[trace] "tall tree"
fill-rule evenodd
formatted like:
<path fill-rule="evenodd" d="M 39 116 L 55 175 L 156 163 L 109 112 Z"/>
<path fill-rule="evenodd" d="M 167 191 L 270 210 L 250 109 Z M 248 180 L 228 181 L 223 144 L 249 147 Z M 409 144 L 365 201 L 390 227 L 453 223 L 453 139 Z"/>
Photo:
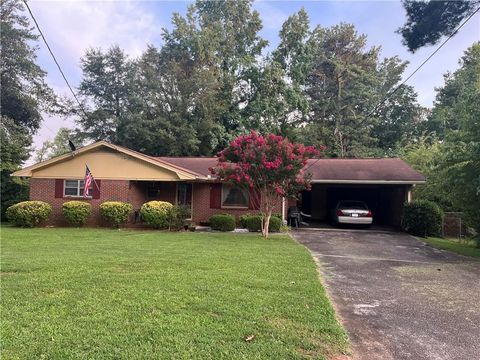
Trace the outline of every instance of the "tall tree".
<path fill-rule="evenodd" d="M 35 161 L 39 162 L 47 160 L 52 158 L 58 156 L 68 153 L 72 150 L 69 145 L 69 140 L 74 144 L 76 148 L 82 147 L 84 141 L 81 134 L 74 130 L 67 128 L 63 127 L 58 130 L 56 135 L 53 140 L 49 141 L 49 140 L 43 142 L 41 148 L 36 151 Z"/>
<path fill-rule="evenodd" d="M 1 199 L 2 217 L 7 206 L 17 201 L 24 199 L 27 194 L 26 188 L 11 178 L 10 173 L 18 169 L 24 161 L 28 159 L 31 150 L 32 136 L 39 129 L 42 119 L 42 111 L 53 111 L 58 104 L 52 90 L 46 85 L 45 80 L 46 73 L 36 64 L 36 52 L 38 48 L 35 44 L 38 38 L 34 33 L 27 18 L 23 15 L 24 7 L 22 1 L 12 0 L 1 0 L 0 5 L 1 32 L 2 36 L 1 45 L 1 67 L 0 80 L 2 88 L 0 94 L 1 120 L 0 128 L 1 138 Z"/>
<path fill-rule="evenodd" d="M 282 26 L 279 34 L 280 38 L 280 43 L 271 56 L 266 59 L 254 82 L 255 86 L 252 99 L 246 111 L 249 123 L 248 127 L 266 132 L 272 132 L 295 140 L 298 126 L 302 124 L 309 109 L 309 103 L 303 91 L 303 86 L 312 64 L 312 53 L 308 43 L 310 35 L 309 20 L 306 11 L 302 8 L 299 12 L 290 16 Z"/>
<path fill-rule="evenodd" d="M 480 5 L 480 1 L 476 0 L 449 0 L 445 1 L 433 0 L 426 1 L 410 0 L 403 0 L 402 2 L 406 11 L 407 21 L 398 31 L 402 36 L 404 45 L 413 53 L 420 48 L 427 45 L 433 45 L 439 42 L 442 37 L 452 34 L 462 20 L 472 14 Z"/>
<path fill-rule="evenodd" d="M 318 151 L 313 147 L 292 143 L 283 137 L 270 134 L 264 137 L 253 132 L 247 135 L 242 135 L 235 139 L 219 154 L 217 166 L 211 171 L 221 179 L 229 181 L 240 186 L 250 189 L 252 194 L 259 194 L 259 207 L 262 214 L 262 235 L 267 239 L 269 232 L 269 224 L 273 210 L 281 201 L 283 197 L 295 198 L 299 191 L 309 188 L 311 175 L 303 170 L 307 162 L 308 158 L 319 155 Z"/>
<path fill-rule="evenodd" d="M 164 56 L 180 66 L 180 71 L 187 76 L 183 85 L 188 95 L 192 89 L 199 88 L 189 102 L 184 112 L 190 115 L 197 131 L 199 142 L 199 154 L 210 154 L 219 150 L 226 146 L 229 140 L 245 130 L 242 111 L 249 103 L 254 86 L 251 82 L 257 69 L 257 58 L 267 44 L 258 34 L 262 27 L 261 21 L 257 11 L 252 10 L 252 0 L 235 1 L 231 0 L 213 1 L 198 1 L 190 6 L 185 17 L 174 13 L 172 31 L 164 31 L 165 46 L 161 50 Z M 181 97 L 185 98 L 180 92 Z"/>
<path fill-rule="evenodd" d="M 281 66 L 284 72 L 285 85 L 278 81 L 285 89 L 284 93 L 289 95 L 287 118 L 298 120 L 293 125 L 299 127 L 299 140 L 316 146 L 327 145 L 326 155 L 339 157 L 356 156 L 391 155 L 405 138 L 400 132 L 409 128 L 409 135 L 415 127 L 410 125 L 422 119 L 415 92 L 411 87 L 403 86 L 381 106 L 376 107 L 382 97 L 398 85 L 407 64 L 396 57 L 379 59 L 379 47 L 368 48 L 366 44 L 366 36 L 358 34 L 352 24 L 341 24 L 328 28 L 317 27 L 311 31 L 306 13 L 303 10 L 287 19 L 280 34 L 281 42 L 273 54 L 275 59 Z"/>
<path fill-rule="evenodd" d="M 89 49 L 81 60 L 81 66 L 83 73 L 83 78 L 79 87 L 79 94 L 85 98 L 83 109 L 76 109 L 79 116 L 78 121 L 87 137 L 96 140 L 102 139 L 116 142 L 116 131 L 119 124 L 123 118 L 128 117 L 128 102 L 130 98 L 134 93 L 133 88 L 133 78 L 134 64 L 118 46 L 114 46 L 105 52 L 99 49 Z M 93 109 L 88 109 L 87 104 L 92 104 Z"/>
<path fill-rule="evenodd" d="M 464 212 L 467 222 L 480 234 L 480 212 L 478 208 L 480 201 L 480 109 L 478 101 L 480 97 L 480 43 L 477 42 L 466 51 L 460 62 L 461 67 L 448 77 L 444 87 L 439 90 L 434 108 L 432 112 L 432 117 L 440 117 L 442 122 L 455 125 L 447 129 L 442 148 L 442 154 L 439 167 L 444 174 L 452 203 Z"/>
<path fill-rule="evenodd" d="M 360 123 L 371 120 L 364 117 L 379 98 L 377 90 L 378 81 L 377 68 L 379 48 L 366 48 L 366 36 L 357 34 L 353 26 L 348 24 L 342 24 L 329 28 L 317 27 L 312 35 L 314 43 L 314 64 L 306 80 L 306 92 L 311 103 L 312 112 L 310 118 L 311 126 L 306 129 L 317 133 L 321 142 L 329 147 L 329 154 L 341 157 L 361 155 L 373 144 L 373 140 L 370 136 L 370 122 L 360 127 Z"/>

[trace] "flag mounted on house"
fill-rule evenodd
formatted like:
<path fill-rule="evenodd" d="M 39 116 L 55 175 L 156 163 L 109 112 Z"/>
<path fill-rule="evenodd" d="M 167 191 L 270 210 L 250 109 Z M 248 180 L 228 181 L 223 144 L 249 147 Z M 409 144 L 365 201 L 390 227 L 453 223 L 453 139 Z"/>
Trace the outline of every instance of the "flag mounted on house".
<path fill-rule="evenodd" d="M 95 181 L 91 172 L 87 165 L 86 166 L 86 171 L 84 180 L 83 197 L 88 197 L 90 196 L 89 191 L 89 189 L 93 182 Z"/>

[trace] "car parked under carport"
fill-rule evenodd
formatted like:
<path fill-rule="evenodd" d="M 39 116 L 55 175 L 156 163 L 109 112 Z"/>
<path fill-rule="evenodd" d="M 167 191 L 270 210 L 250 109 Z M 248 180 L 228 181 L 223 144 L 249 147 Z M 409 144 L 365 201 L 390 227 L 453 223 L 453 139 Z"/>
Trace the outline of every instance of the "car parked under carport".
<path fill-rule="evenodd" d="M 384 225 L 392 227 L 400 227 L 404 203 L 411 200 L 411 190 L 413 186 L 425 183 L 425 178 L 400 159 L 396 158 L 385 158 L 383 159 L 330 159 L 310 160 L 306 168 L 312 175 L 312 190 L 302 192 L 298 205 L 302 212 L 311 215 L 310 222 L 329 222 L 333 220 L 331 214 L 338 202 L 344 200 L 364 201 L 373 214 L 373 225 Z"/>

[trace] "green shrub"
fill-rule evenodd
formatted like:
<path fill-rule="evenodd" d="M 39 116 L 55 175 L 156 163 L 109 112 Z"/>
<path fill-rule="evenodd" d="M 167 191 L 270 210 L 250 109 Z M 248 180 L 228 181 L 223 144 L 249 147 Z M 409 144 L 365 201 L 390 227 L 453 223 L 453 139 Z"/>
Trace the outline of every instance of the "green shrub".
<path fill-rule="evenodd" d="M 181 230 L 186 224 L 186 219 L 189 219 L 191 216 L 190 206 L 176 205 L 169 210 L 168 218 L 169 224 L 169 229 L 175 231 Z"/>
<path fill-rule="evenodd" d="M 143 221 L 157 229 L 165 229 L 169 227 L 171 212 L 173 206 L 171 203 L 162 201 L 151 201 L 142 205 L 140 212 L 141 217 Z"/>
<path fill-rule="evenodd" d="M 24 201 L 11 206 L 7 208 L 6 212 L 6 216 L 8 220 L 17 226 L 24 227 L 34 227 L 38 225 L 42 222 L 47 220 L 50 215 L 52 211 L 52 207 L 50 204 L 40 201 Z"/>
<path fill-rule="evenodd" d="M 251 232 L 257 232 L 261 231 L 262 215 L 258 214 L 247 214 L 240 217 L 240 222 L 241 226 L 247 229 Z M 280 228 L 282 224 L 281 218 L 276 214 L 274 215 L 272 214 L 269 225 L 269 232 L 276 232 L 280 231 Z"/>
<path fill-rule="evenodd" d="M 113 227 L 118 228 L 120 224 L 124 223 L 127 221 L 130 214 L 133 208 L 131 204 L 125 202 L 113 201 L 108 201 L 100 204 L 100 213 L 103 219 Z"/>
<path fill-rule="evenodd" d="M 226 231 L 233 231 L 235 228 L 235 218 L 233 215 L 225 214 L 218 214 L 210 217 L 209 221 L 210 225 L 213 230 Z"/>
<path fill-rule="evenodd" d="M 426 200 L 415 200 L 409 203 L 405 203 L 402 225 L 405 230 L 406 231 L 411 234 L 424 237 L 431 236 L 437 236 L 441 234 L 441 229 L 443 216 L 443 212 L 436 203 Z"/>
<path fill-rule="evenodd" d="M 87 220 L 91 213 L 91 204 L 81 201 L 69 201 L 62 204 L 62 208 L 64 217 L 70 225 L 75 226 L 81 226 L 85 224 Z"/>

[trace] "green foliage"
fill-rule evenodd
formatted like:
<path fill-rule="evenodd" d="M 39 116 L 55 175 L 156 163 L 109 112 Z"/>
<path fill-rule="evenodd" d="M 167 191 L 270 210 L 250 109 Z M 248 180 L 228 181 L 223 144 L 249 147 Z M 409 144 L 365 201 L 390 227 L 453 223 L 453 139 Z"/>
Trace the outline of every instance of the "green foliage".
<path fill-rule="evenodd" d="M 404 211 L 402 225 L 405 230 L 413 235 L 425 237 L 430 236 L 437 236 L 441 234 L 441 229 L 443 217 L 443 212 L 437 204 L 427 200 L 415 200 L 404 205 Z"/>
<path fill-rule="evenodd" d="M 131 59 L 118 46 L 106 50 L 89 50 L 82 59 L 83 76 L 79 91 L 91 106 L 86 117 L 80 117 L 77 121 L 90 139 L 104 139 L 155 156 L 212 155 L 223 149 L 236 137 L 252 130 L 286 136 L 292 141 L 328 148 L 326 155 L 334 157 L 395 155 L 404 145 L 417 137 L 425 113 L 417 102 L 417 95 L 411 86 L 404 85 L 372 114 L 373 108 L 385 94 L 400 82 L 407 63 L 396 57 L 381 59 L 379 47 L 367 47 L 367 36 L 358 34 L 353 25 L 341 24 L 331 27 L 311 26 L 306 11 L 302 9 L 288 18 L 282 26 L 278 47 L 268 56 L 261 55 L 268 43 L 258 35 L 262 27 L 261 19 L 249 0 L 210 2 L 198 1 L 188 7 L 186 15 L 173 14 L 171 30 L 163 30 L 161 49 L 151 46 L 137 59 Z"/>
<path fill-rule="evenodd" d="M 63 214 L 68 223 L 73 226 L 80 226 L 84 225 L 87 221 L 91 213 L 91 204 L 81 201 L 75 201 L 70 201 L 63 203 L 62 208 Z"/>
<path fill-rule="evenodd" d="M 17 226 L 24 227 L 33 227 L 37 226 L 48 219 L 52 211 L 52 207 L 50 204 L 40 201 L 24 201 L 11 206 L 6 210 L 6 216 L 8 220 L 12 223 Z"/>
<path fill-rule="evenodd" d="M 103 202 L 100 206 L 100 214 L 104 220 L 114 228 L 118 228 L 123 223 L 127 222 L 129 216 L 133 209 L 132 205 L 128 203 L 124 202 L 114 201 Z"/>
<path fill-rule="evenodd" d="M 442 37 L 452 34 L 461 21 L 473 12 L 477 7 L 480 2 L 473 0 L 440 1 L 434 0 L 425 1 L 411 0 L 403 0 L 402 2 L 406 12 L 408 22 L 397 31 L 403 36 L 403 44 L 407 46 L 410 51 L 413 52 L 426 45 L 433 45 L 439 42 Z"/>
<path fill-rule="evenodd" d="M 169 229 L 175 231 L 181 230 L 186 224 L 186 220 L 191 217 L 191 211 L 190 206 L 183 206 L 175 205 L 169 210 L 168 217 L 169 225 Z"/>
<path fill-rule="evenodd" d="M 445 182 L 445 174 L 440 169 L 440 160 L 442 148 L 442 144 L 436 138 L 426 137 L 421 137 L 417 143 L 408 145 L 403 150 L 402 159 L 415 169 L 425 176 L 427 180 L 425 184 L 413 187 L 412 193 L 414 199 L 428 200 L 436 203 L 445 211 L 458 211 L 459 209 L 454 207 L 452 203 L 449 190 Z"/>
<path fill-rule="evenodd" d="M 142 205 L 140 212 L 141 217 L 143 221 L 157 229 L 165 229 L 169 227 L 170 214 L 173 207 L 172 203 L 161 201 L 151 201 Z"/>
<path fill-rule="evenodd" d="M 251 232 L 257 232 L 261 231 L 262 221 L 262 215 L 258 214 L 248 214 L 240 216 L 240 222 L 241 226 L 247 229 Z M 269 224 L 269 232 L 279 232 L 282 225 L 282 221 L 280 217 L 272 215 Z"/>
<path fill-rule="evenodd" d="M 251 1 L 241 0 L 210 3 L 198 1 L 189 6 L 186 16 L 175 13 L 172 20 L 172 29 L 162 33 L 163 46 L 160 50 L 150 46 L 138 60 L 129 59 L 120 48 L 114 47 L 105 52 L 98 50 L 89 50 L 82 59 L 83 78 L 80 85 L 80 92 L 93 106 L 88 111 L 88 117 L 81 117 L 77 120 L 89 138 L 96 139 L 102 138 L 153 155 L 210 155 L 223 148 L 230 139 L 242 131 L 242 104 L 247 104 L 252 96 L 254 74 L 257 70 L 257 59 L 268 42 L 259 37 L 261 21 L 257 12 L 253 10 Z"/>
<path fill-rule="evenodd" d="M 40 149 L 36 151 L 35 161 L 39 162 L 47 160 L 70 152 L 71 150 L 69 146 L 69 140 L 73 142 L 77 149 L 83 146 L 83 134 L 78 133 L 74 130 L 63 127 L 58 130 L 58 131 L 55 137 L 52 141 L 44 141 Z"/>
<path fill-rule="evenodd" d="M 28 198 L 28 189 L 22 181 L 9 177 L 12 172 L 19 169 L 24 161 L 28 159 L 31 149 L 32 135 L 36 133 L 40 126 L 42 118 L 41 111 L 51 112 L 56 104 L 56 100 L 51 89 L 45 83 L 46 74 L 36 63 L 37 38 L 24 12 L 25 8 L 21 0 L 2 0 L 0 8 L 1 34 L 1 44 L 0 61 L 1 65 L 0 80 L 1 87 L 0 98 L 1 117 L 0 122 L 0 134 L 1 208 L 2 220 L 4 217 L 6 208 L 13 204 Z"/>
<path fill-rule="evenodd" d="M 229 214 L 215 214 L 217 215 L 212 215 L 209 220 L 210 225 L 213 230 L 226 231 L 233 231 L 235 228 L 235 224 L 236 224 L 234 216 Z"/>
<path fill-rule="evenodd" d="M 414 188 L 414 198 L 425 199 L 435 201 L 446 211 L 459 211 L 463 213 L 462 217 L 468 226 L 474 228 L 476 232 L 480 234 L 480 212 L 477 207 L 480 202 L 480 127 L 477 122 L 480 117 L 480 108 L 477 103 L 480 96 L 480 43 L 476 43 L 468 49 L 460 62 L 461 67 L 453 73 L 445 75 L 445 85 L 438 89 L 435 105 L 428 119 L 426 129 L 434 135 L 422 138 L 418 143 L 407 146 L 403 158 L 417 170 L 427 176 L 427 184 Z"/>
<path fill-rule="evenodd" d="M 289 76 L 299 81 L 297 94 L 309 100 L 308 112 L 300 116 L 300 123 L 306 124 L 295 133 L 299 141 L 319 147 L 323 145 L 327 146 L 326 156 L 337 157 L 381 156 L 392 155 L 399 143 L 408 142 L 412 136 L 416 136 L 417 126 L 413 126 L 422 118 L 422 111 L 417 102 L 417 95 L 411 86 L 403 86 L 387 101 L 373 111 L 383 96 L 400 82 L 407 63 L 396 57 L 379 59 L 379 47 L 367 47 L 367 36 L 358 34 L 353 25 L 344 23 L 327 28 L 317 27 L 311 31 L 305 30 L 304 19 L 293 26 L 290 18 L 286 23 L 290 25 L 283 30 L 294 32 L 289 34 L 285 32 L 277 54 L 287 53 L 287 61 L 286 69 Z M 301 43 L 299 55 L 294 52 L 288 53 L 287 49 L 295 37 L 295 33 Z M 294 114 L 303 112 L 299 106 Z M 280 55 L 280 63 L 286 63 Z"/>
<path fill-rule="evenodd" d="M 127 57 L 124 52 L 117 46 L 113 46 L 105 53 L 98 49 L 89 49 L 81 60 L 81 65 L 84 76 L 79 87 L 79 93 L 90 100 L 93 105 L 93 109 L 87 109 L 87 117 L 82 116 L 78 119 L 78 123 L 82 126 L 85 136 L 92 139 L 104 139 L 113 142 L 117 142 L 117 129 L 120 123 L 129 119 L 129 107 L 135 99 L 135 94 L 133 81 L 134 71 L 134 62 Z"/>

